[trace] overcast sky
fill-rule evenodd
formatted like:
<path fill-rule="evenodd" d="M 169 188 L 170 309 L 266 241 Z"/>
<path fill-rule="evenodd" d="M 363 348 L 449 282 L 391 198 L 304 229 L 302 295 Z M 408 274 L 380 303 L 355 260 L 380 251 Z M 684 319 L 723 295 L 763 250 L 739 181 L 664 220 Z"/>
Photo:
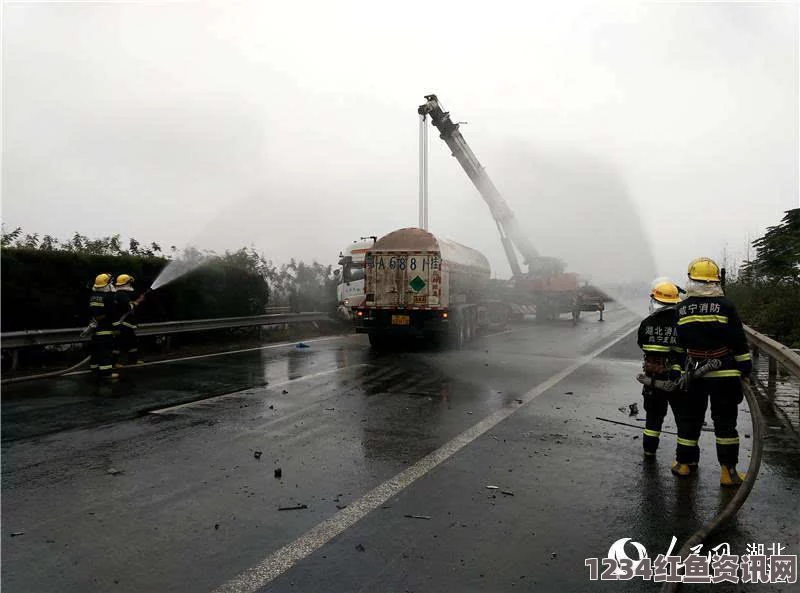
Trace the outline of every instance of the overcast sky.
<path fill-rule="evenodd" d="M 93 236 L 113 234 L 180 246 L 190 243 L 217 250 L 252 244 L 276 262 L 293 257 L 333 264 L 340 250 L 353 239 L 417 224 L 418 107 L 426 93 L 437 93 L 472 147 L 542 253 L 565 257 L 571 269 L 599 280 L 684 276 L 686 262 L 699 255 L 741 257 L 746 244 L 798 203 L 798 3 L 506 2 L 319 2 L 5 2 L 3 18 L 3 143 L 2 216 L 5 227 L 66 237 L 77 231 Z M 430 135 L 430 230 L 484 251 L 499 277 L 509 273 L 488 209 L 434 130 Z"/>

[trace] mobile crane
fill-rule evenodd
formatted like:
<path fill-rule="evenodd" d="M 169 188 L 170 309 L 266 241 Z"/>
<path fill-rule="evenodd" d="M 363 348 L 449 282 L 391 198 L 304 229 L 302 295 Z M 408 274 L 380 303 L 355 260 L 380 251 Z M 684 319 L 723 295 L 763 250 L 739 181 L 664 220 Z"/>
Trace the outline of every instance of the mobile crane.
<path fill-rule="evenodd" d="M 581 310 L 600 311 L 602 321 L 603 303 L 595 298 L 583 298 L 577 274 L 565 273 L 565 263 L 558 258 L 541 256 L 521 228 L 514 214 L 459 131 L 459 125 L 451 120 L 449 112 L 444 111 L 435 94 L 425 95 L 426 102 L 418 107 L 418 113 L 423 121 L 427 116 L 440 133 L 440 137 L 447 145 L 488 206 L 497 226 L 504 251 L 512 272 L 514 285 L 514 300 L 528 301 L 532 299 L 536 307 L 537 318 L 552 319 L 568 311 L 576 322 Z M 524 274 L 516 251 L 521 254 L 528 271 Z"/>

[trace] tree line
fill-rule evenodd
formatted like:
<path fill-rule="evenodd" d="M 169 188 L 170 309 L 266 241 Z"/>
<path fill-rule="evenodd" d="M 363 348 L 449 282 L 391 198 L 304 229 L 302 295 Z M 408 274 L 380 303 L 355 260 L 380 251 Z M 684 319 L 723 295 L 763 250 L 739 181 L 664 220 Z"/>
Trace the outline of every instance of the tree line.
<path fill-rule="evenodd" d="M 735 277 L 728 281 L 725 292 L 735 302 L 745 322 L 761 332 L 769 335 L 781 342 L 795 348 L 800 347 L 800 274 L 800 207 L 786 212 L 778 224 L 768 228 L 764 235 L 751 243 L 756 254 L 741 266 Z"/>
<path fill-rule="evenodd" d="M 168 263 L 174 259 L 203 260 L 203 265 L 163 287 L 148 297 L 139 314 L 140 322 L 193 319 L 263 314 L 267 306 L 287 306 L 296 311 L 333 311 L 336 304 L 335 288 L 336 284 L 332 266 L 293 260 L 277 265 L 252 247 L 221 253 L 193 248 L 178 250 L 174 245 L 165 250 L 156 242 L 145 243 L 131 237 L 126 242 L 120 235 L 92 238 L 76 232 L 67 240 L 61 240 L 51 235 L 25 234 L 20 227 L 9 232 L 3 231 L 0 240 L 2 255 L 1 319 L 2 331 L 10 331 L 80 326 L 87 322 L 87 305 L 93 279 L 98 273 L 132 274 L 140 291 L 148 288 Z"/>

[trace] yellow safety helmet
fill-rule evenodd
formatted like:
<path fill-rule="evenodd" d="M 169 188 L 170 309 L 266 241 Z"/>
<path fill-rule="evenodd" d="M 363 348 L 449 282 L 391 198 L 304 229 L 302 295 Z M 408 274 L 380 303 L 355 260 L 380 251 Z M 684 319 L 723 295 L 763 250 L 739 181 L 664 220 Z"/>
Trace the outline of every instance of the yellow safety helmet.
<path fill-rule="evenodd" d="M 125 274 L 120 274 L 116 279 L 115 285 L 118 287 L 133 283 L 135 279 L 131 275 Z"/>
<path fill-rule="evenodd" d="M 680 302 L 679 288 L 674 283 L 667 281 L 661 281 L 654 286 L 650 296 L 654 300 L 662 304 L 674 304 Z"/>
<path fill-rule="evenodd" d="M 699 257 L 691 261 L 688 267 L 688 277 L 693 280 L 704 282 L 721 282 L 719 266 L 712 259 L 705 257 Z"/>
<path fill-rule="evenodd" d="M 103 273 L 96 276 L 93 287 L 95 289 L 99 289 L 103 288 L 107 286 L 111 283 L 112 279 L 112 275 L 107 273 Z"/>

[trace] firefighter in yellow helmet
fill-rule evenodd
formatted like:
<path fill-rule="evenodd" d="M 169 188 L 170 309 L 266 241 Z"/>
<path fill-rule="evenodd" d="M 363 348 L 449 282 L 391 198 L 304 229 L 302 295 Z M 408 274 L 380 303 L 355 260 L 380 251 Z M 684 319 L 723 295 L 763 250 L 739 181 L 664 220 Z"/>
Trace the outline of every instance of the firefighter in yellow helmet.
<path fill-rule="evenodd" d="M 724 486 L 738 486 L 745 476 L 737 471 L 739 440 L 737 429 L 738 406 L 743 398 L 741 381 L 748 378 L 752 368 L 751 357 L 742 323 L 735 307 L 724 295 L 721 283 L 720 267 L 711 259 L 703 257 L 693 260 L 688 267 L 687 298 L 678 306 L 676 320 L 679 344 L 686 349 L 687 360 L 686 369 L 687 390 L 676 413 L 678 420 L 678 449 L 672 472 L 683 477 L 691 472 L 691 465 L 699 461 L 698 442 L 709 401 L 716 440 L 717 457 L 721 467 L 720 483 Z"/>
<path fill-rule="evenodd" d="M 93 329 L 89 347 L 90 353 L 90 367 L 99 379 L 108 381 L 117 379 L 118 375 L 113 372 L 113 360 L 112 353 L 114 340 L 113 327 L 115 305 L 113 277 L 107 273 L 103 273 L 96 276 L 89 301 L 89 310 L 90 324 Z"/>
<path fill-rule="evenodd" d="M 122 366 L 120 360 L 125 360 L 128 365 L 140 364 L 137 336 L 136 335 L 137 325 L 135 317 L 136 308 L 140 303 L 143 297 L 135 298 L 134 277 L 128 274 L 120 274 L 115 281 L 116 319 L 114 326 L 116 340 L 115 353 L 118 358 L 117 366 Z"/>
<path fill-rule="evenodd" d="M 683 366 L 683 353 L 677 342 L 677 334 L 675 324 L 675 305 L 681 301 L 678 286 L 666 279 L 659 279 L 654 282 L 650 297 L 650 315 L 643 320 L 639 326 L 637 342 L 644 354 L 643 368 L 644 378 L 643 396 L 646 419 L 643 438 L 644 459 L 654 459 L 659 444 L 662 425 L 672 401 L 674 394 L 656 386 L 656 382 L 674 382 L 680 377 Z"/>

